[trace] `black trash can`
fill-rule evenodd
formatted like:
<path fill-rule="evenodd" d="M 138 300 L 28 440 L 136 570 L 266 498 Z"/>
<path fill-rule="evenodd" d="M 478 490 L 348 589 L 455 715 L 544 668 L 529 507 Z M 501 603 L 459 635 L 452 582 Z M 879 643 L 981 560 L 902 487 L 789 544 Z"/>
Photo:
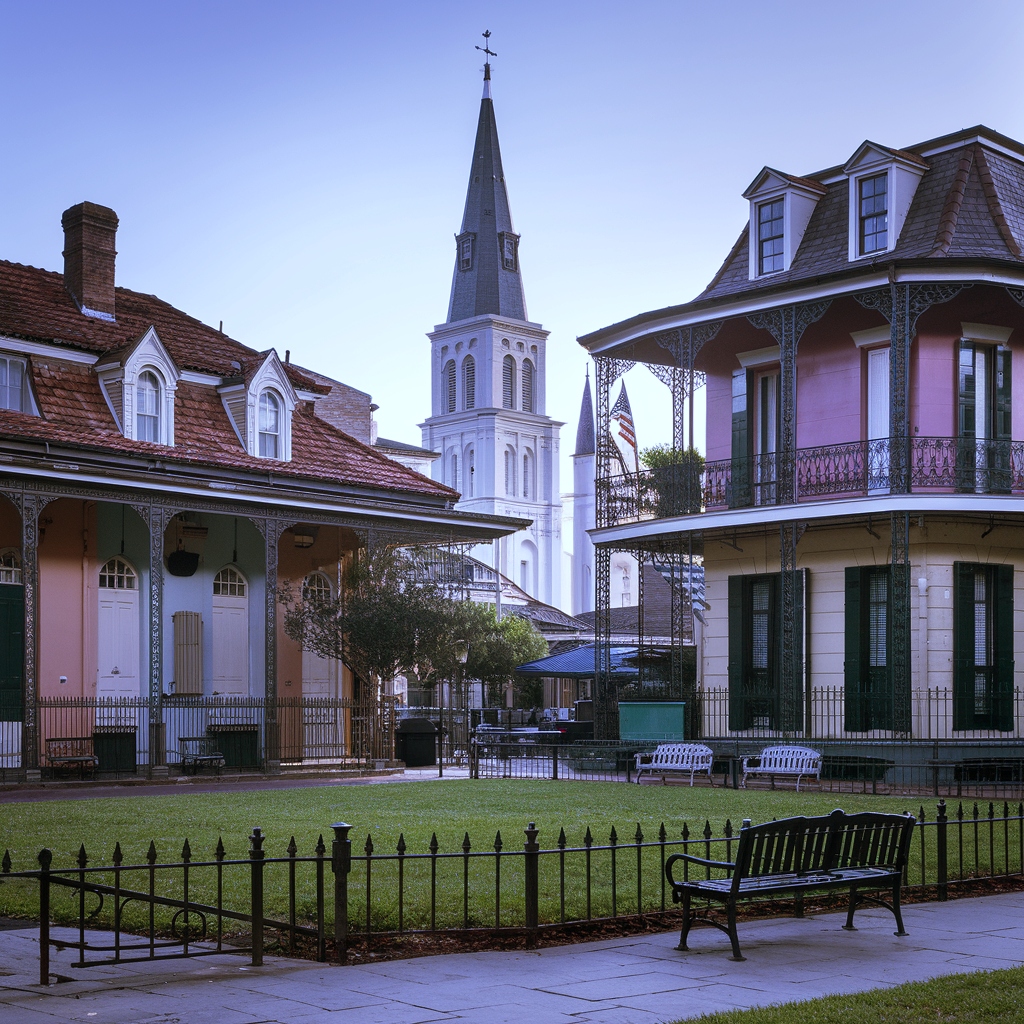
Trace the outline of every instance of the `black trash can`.
<path fill-rule="evenodd" d="M 396 731 L 396 757 L 410 767 L 428 767 L 436 764 L 437 729 L 434 723 L 428 718 L 407 718 L 399 722 Z"/>

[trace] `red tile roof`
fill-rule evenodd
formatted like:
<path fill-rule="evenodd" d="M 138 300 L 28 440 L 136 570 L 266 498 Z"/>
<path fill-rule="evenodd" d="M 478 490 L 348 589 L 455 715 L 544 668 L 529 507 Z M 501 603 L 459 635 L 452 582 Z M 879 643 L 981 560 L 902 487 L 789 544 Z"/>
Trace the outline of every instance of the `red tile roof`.
<path fill-rule="evenodd" d="M 253 457 L 245 453 L 214 387 L 179 381 L 175 397 L 174 447 L 130 440 L 121 435 L 91 367 L 63 361 L 56 355 L 30 357 L 31 377 L 41 416 L 0 410 L 0 438 L 47 441 L 90 450 L 159 458 L 165 463 L 250 470 L 264 478 L 268 474 L 407 493 L 438 500 L 455 500 L 458 493 L 393 461 L 315 416 L 310 402 L 300 402 L 292 418 L 292 461 L 284 462 Z M 0 260 L 0 335 L 63 345 L 97 354 L 113 354 L 137 341 L 152 325 L 178 367 L 226 377 L 245 375 L 265 357 L 153 296 L 116 288 L 116 323 L 83 316 L 63 286 L 63 275 Z M 319 394 L 325 387 L 288 364 L 284 368 L 295 386 Z"/>

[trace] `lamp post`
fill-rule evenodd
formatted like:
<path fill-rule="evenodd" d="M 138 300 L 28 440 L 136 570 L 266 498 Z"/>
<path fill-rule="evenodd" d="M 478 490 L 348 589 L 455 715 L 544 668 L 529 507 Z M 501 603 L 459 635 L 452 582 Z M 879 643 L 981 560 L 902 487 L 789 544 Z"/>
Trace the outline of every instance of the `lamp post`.
<path fill-rule="evenodd" d="M 456 665 L 456 692 L 461 690 L 463 668 L 468 660 L 469 644 L 464 640 L 456 640 L 453 645 Z M 438 776 L 443 778 L 443 737 L 444 733 L 443 710 L 444 702 L 443 698 L 444 690 L 444 684 L 439 682 L 439 712 L 438 737 L 437 743 L 438 747 Z"/>

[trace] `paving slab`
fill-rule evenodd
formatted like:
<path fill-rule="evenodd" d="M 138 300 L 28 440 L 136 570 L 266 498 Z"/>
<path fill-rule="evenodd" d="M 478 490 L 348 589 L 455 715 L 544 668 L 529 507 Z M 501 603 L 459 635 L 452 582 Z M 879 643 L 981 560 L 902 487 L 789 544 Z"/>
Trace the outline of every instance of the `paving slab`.
<path fill-rule="evenodd" d="M 29 1024 L 101 1021 L 112 1024 L 440 1024 L 469 1021 L 482 1024 L 658 1024 L 710 1012 L 806 1000 L 827 994 L 848 994 L 959 972 L 992 970 L 1024 963 L 1024 894 L 1016 893 L 905 907 L 906 937 L 893 936 L 893 917 L 883 909 L 861 910 L 856 932 L 843 930 L 844 912 L 740 923 L 740 938 L 747 961 L 732 963 L 727 937 L 714 929 L 700 928 L 691 931 L 689 952 L 676 951 L 677 931 L 527 951 L 466 953 L 343 967 L 270 956 L 260 968 L 240 954 L 153 963 L 77 968 L 75 950 L 56 950 L 51 957 L 52 973 L 65 981 L 42 989 L 38 981 L 38 932 L 30 928 L 0 932 L 0 1020 Z"/>

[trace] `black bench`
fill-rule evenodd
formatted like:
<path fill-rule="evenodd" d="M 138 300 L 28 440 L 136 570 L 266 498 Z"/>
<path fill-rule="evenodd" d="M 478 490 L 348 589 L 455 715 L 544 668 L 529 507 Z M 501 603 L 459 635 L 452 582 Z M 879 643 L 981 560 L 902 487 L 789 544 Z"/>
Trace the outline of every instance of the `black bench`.
<path fill-rule="evenodd" d="M 849 814 L 837 809 L 828 816 L 791 818 L 753 826 L 743 821 L 733 862 L 714 861 L 687 854 L 675 854 L 666 861 L 665 870 L 673 892 L 673 901 L 684 905 L 679 950 L 687 950 L 686 937 L 693 924 L 706 923 L 726 932 L 731 939 L 733 960 L 743 960 L 736 932 L 736 910 L 739 900 L 793 893 L 797 898 L 797 916 L 802 915 L 802 897 L 806 892 L 839 889 L 849 890 L 849 906 L 845 928 L 852 931 L 855 908 L 863 901 L 886 906 L 895 916 L 899 936 L 905 935 L 900 908 L 900 889 L 915 822 L 914 816 L 868 812 Z M 691 914 L 691 901 L 694 896 L 724 904 L 727 920 L 725 924 L 705 914 Z M 697 865 L 705 877 L 697 879 L 688 877 L 689 865 Z M 888 890 L 891 894 L 891 903 L 866 892 Z M 684 878 L 676 881 L 672 871 L 676 864 L 684 865 Z M 714 871 L 725 872 L 729 877 L 710 877 Z"/>
<path fill-rule="evenodd" d="M 218 738 L 211 736 L 202 736 L 198 737 L 179 737 L 179 753 L 183 774 L 196 774 L 200 768 L 209 768 L 214 769 L 218 775 L 225 764 L 225 756 L 218 748 Z"/>
<path fill-rule="evenodd" d="M 58 772 L 68 775 L 77 768 L 81 779 L 87 774 L 94 774 L 99 764 L 99 758 L 95 755 L 92 736 L 80 736 L 76 737 L 51 737 L 46 740 L 46 761 L 54 775 Z"/>

